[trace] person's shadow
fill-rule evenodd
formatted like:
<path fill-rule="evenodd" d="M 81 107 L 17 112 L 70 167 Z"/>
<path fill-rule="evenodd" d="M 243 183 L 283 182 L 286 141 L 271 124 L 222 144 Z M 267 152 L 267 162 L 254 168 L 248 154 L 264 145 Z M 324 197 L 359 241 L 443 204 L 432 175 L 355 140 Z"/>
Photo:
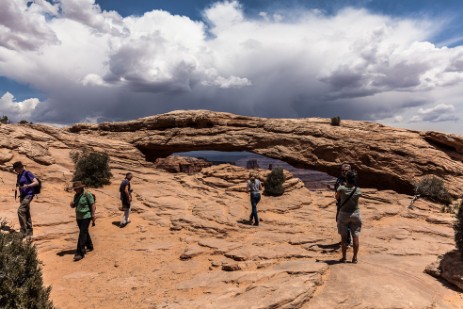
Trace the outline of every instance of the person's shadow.
<path fill-rule="evenodd" d="M 9 226 L 10 225 L 2 224 L 0 228 L 0 230 L 8 233 L 15 233 L 16 231 Z"/>
<path fill-rule="evenodd" d="M 56 255 L 61 256 L 61 257 L 67 255 L 74 255 L 76 251 L 74 250 L 63 250 L 61 251 L 56 253 Z"/>
<path fill-rule="evenodd" d="M 330 259 L 326 260 L 316 259 L 316 262 L 319 263 L 324 263 L 328 265 L 344 264 L 348 262 L 344 261 L 346 262 L 339 261 L 341 260 L 336 260 Z"/>
<path fill-rule="evenodd" d="M 241 219 L 237 221 L 237 223 L 245 225 L 252 225 L 250 221 L 249 220 Z"/>

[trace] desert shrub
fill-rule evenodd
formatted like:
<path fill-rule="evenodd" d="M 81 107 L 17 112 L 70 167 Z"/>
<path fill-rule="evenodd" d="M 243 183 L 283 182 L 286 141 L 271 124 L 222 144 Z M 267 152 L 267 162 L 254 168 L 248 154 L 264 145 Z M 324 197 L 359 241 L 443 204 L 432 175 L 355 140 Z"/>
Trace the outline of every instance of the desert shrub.
<path fill-rule="evenodd" d="M 436 202 L 441 203 L 445 205 L 450 205 L 452 201 L 452 197 L 444 185 L 444 182 L 440 179 L 434 176 L 429 177 L 425 177 L 416 185 L 415 189 L 415 193 L 430 200 Z"/>
<path fill-rule="evenodd" d="M 458 209 L 457 215 L 457 219 L 455 225 L 454 224 L 455 240 L 456 246 L 458 250 L 461 254 L 463 260 L 463 198 Z"/>
<path fill-rule="evenodd" d="M 28 122 L 27 120 L 21 120 L 17 123 L 23 125 L 32 124 L 32 122 Z"/>
<path fill-rule="evenodd" d="M 332 117 L 331 120 L 331 125 L 334 126 L 340 126 L 341 120 L 340 116 L 335 116 L 337 117 Z"/>
<path fill-rule="evenodd" d="M 281 196 L 284 192 L 283 184 L 285 180 L 285 178 L 283 173 L 283 169 L 279 167 L 273 169 L 272 170 L 268 175 L 264 184 L 264 194 L 270 196 Z"/>
<path fill-rule="evenodd" d="M 0 117 L 0 123 L 4 124 L 8 124 L 11 123 L 8 117 L 9 116 L 4 115 Z"/>
<path fill-rule="evenodd" d="M 75 156 L 75 171 L 73 181 L 82 181 L 86 186 L 93 187 L 100 187 L 104 185 L 110 184 L 110 178 L 112 175 L 109 165 L 109 156 L 105 153 L 87 151 L 82 153 Z"/>
<path fill-rule="evenodd" d="M 1 233 L 0 236 L 0 308 L 10 309 L 23 308 L 34 308 L 43 309 L 54 308 L 52 303 L 48 298 L 52 287 L 44 287 L 43 283 L 41 270 L 37 256 L 36 250 L 31 241 L 23 241 L 19 233 L 9 233 L 5 234 Z"/>

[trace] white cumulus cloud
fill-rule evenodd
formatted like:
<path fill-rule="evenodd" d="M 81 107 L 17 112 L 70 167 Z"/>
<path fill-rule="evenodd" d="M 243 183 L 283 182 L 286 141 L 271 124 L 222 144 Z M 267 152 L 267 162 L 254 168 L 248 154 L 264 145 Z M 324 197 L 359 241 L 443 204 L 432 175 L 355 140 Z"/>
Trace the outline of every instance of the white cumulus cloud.
<path fill-rule="evenodd" d="M 7 91 L 0 99 L 0 114 L 8 116 L 8 118 L 14 122 L 20 121 L 21 120 L 25 120 L 30 121 L 32 113 L 40 102 L 37 98 L 28 99 L 21 102 L 17 102 L 12 94 Z"/>
<path fill-rule="evenodd" d="M 422 18 L 402 18 L 379 15 L 360 9 L 344 9 L 331 16 L 317 10 L 263 12 L 255 16 L 247 16 L 240 1 L 223 1 L 212 4 L 203 11 L 203 20 L 197 20 L 156 9 L 139 16 L 122 17 L 116 12 L 103 10 L 92 0 L 62 0 L 50 2 L 43 0 L 0 0 L 4 5 L 0 11 L 0 65 L 0 75 L 31 86 L 44 94 L 47 99 L 36 105 L 31 115 L 34 121 L 64 123 L 87 119 L 114 120 L 126 119 L 179 109 L 208 109 L 271 117 L 339 116 L 343 118 L 372 120 L 391 119 L 398 122 L 417 116 L 412 121 L 434 122 L 462 117 L 463 105 L 457 99 L 463 95 L 463 47 L 437 47 L 430 39 L 442 30 L 442 21 Z M 428 111 L 425 106 L 438 106 L 441 101 L 455 109 L 445 112 Z"/>

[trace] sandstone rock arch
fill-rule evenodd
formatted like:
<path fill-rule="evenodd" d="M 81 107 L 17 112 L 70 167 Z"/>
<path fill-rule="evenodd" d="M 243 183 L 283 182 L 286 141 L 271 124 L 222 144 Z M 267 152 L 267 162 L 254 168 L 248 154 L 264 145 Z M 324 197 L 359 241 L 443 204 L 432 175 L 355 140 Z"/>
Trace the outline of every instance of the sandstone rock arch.
<path fill-rule="evenodd" d="M 463 185 L 463 137 L 433 132 L 421 132 L 389 127 L 376 123 L 343 120 L 341 126 L 331 126 L 329 119 L 314 118 L 296 119 L 273 119 L 241 116 L 227 113 L 200 110 L 198 111 L 178 111 L 125 122 L 91 125 L 77 124 L 68 129 L 72 133 L 101 135 L 130 143 L 142 152 L 149 162 L 176 152 L 203 150 L 234 151 L 247 151 L 284 161 L 297 167 L 309 168 L 337 176 L 341 162 L 350 162 L 359 172 L 361 185 L 381 189 L 390 189 L 402 193 L 412 194 L 417 179 L 431 174 L 443 179 L 453 195 L 457 195 L 459 190 Z"/>

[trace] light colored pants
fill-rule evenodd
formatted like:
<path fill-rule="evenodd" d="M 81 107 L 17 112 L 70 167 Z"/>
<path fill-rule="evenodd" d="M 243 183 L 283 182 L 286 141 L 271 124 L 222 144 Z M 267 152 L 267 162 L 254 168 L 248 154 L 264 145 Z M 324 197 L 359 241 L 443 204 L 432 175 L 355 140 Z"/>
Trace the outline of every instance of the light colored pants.
<path fill-rule="evenodd" d="M 30 211 L 30 204 L 33 198 L 32 196 L 27 196 L 21 199 L 20 200 L 20 205 L 17 211 L 20 225 L 20 232 L 24 234 L 31 235 L 32 235 L 33 231 L 31 216 Z"/>
<path fill-rule="evenodd" d="M 124 225 L 129 223 L 130 221 L 129 217 L 131 208 L 126 208 L 128 209 L 124 209 L 124 212 L 122 217 L 120 223 Z"/>

